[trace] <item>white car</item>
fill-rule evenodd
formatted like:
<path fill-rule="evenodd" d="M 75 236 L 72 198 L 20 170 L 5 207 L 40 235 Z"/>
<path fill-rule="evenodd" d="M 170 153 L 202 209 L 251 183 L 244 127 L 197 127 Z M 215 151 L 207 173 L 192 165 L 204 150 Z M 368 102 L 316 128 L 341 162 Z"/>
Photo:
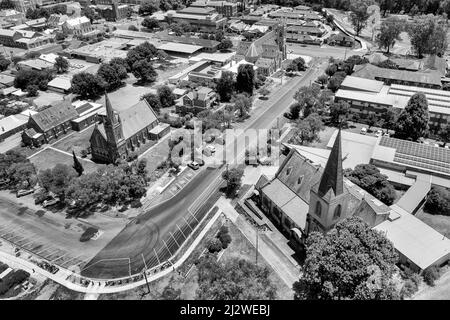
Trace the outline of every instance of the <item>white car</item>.
<path fill-rule="evenodd" d="M 215 150 L 215 146 L 211 145 L 208 145 L 206 148 L 207 150 L 208 148 L 211 153 L 215 153 L 216 149 Z"/>
<path fill-rule="evenodd" d="M 365 135 L 367 132 L 367 128 L 365 127 L 363 127 L 360 132 L 360 134 L 361 134 Z"/>
<path fill-rule="evenodd" d="M 59 201 L 59 199 L 55 198 L 54 199 L 46 200 L 44 201 L 42 205 L 43 205 L 44 208 L 58 203 Z"/>
<path fill-rule="evenodd" d="M 379 131 L 378 129 L 375 135 L 378 137 L 382 136 L 382 130 L 380 129 Z"/>

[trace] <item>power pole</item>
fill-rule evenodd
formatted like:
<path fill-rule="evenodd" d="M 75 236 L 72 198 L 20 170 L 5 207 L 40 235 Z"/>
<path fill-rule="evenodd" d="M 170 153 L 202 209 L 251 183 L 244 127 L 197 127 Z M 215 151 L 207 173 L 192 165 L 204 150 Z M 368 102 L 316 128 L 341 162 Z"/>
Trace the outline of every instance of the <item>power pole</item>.
<path fill-rule="evenodd" d="M 255 262 L 256 266 L 258 262 L 258 243 L 259 239 L 258 228 L 256 228 L 256 253 Z"/>
<path fill-rule="evenodd" d="M 151 293 L 150 292 L 150 289 L 146 273 L 147 271 L 147 266 L 143 255 L 141 252 L 141 256 L 142 258 L 144 263 L 144 267 L 143 272 L 147 287 L 148 291 L 147 294 Z"/>

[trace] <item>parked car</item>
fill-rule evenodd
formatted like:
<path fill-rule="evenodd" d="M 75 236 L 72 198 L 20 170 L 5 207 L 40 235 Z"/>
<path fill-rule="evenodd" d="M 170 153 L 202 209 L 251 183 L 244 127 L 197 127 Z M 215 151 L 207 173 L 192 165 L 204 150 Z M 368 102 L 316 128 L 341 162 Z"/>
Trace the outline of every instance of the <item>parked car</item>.
<path fill-rule="evenodd" d="M 383 136 L 388 137 L 390 137 L 390 134 L 387 132 L 386 131 L 383 135 Z"/>
<path fill-rule="evenodd" d="M 211 145 L 210 145 L 206 146 L 206 148 L 207 150 L 208 148 L 211 153 L 215 153 L 216 149 L 215 150 L 215 146 Z"/>
<path fill-rule="evenodd" d="M 194 162 L 198 163 L 199 166 L 203 166 L 205 163 L 203 159 L 199 158 L 195 158 L 194 161 Z"/>
<path fill-rule="evenodd" d="M 57 198 L 53 198 L 51 199 L 50 199 L 43 201 L 43 207 L 47 207 L 58 203 L 59 201 L 59 199 Z"/>
<path fill-rule="evenodd" d="M 378 137 L 382 136 L 382 132 L 383 133 L 381 129 L 377 130 L 377 131 L 375 135 Z"/>
<path fill-rule="evenodd" d="M 367 128 L 365 127 L 363 127 L 360 132 L 360 134 L 364 134 L 363 135 L 367 134 Z"/>
<path fill-rule="evenodd" d="M 196 161 L 192 161 L 188 163 L 188 167 L 189 167 L 194 170 L 198 170 L 199 169 L 199 165 Z"/>
<path fill-rule="evenodd" d="M 18 190 L 16 195 L 17 197 L 21 197 L 26 195 L 34 193 L 34 189 L 20 189 L 22 190 Z"/>

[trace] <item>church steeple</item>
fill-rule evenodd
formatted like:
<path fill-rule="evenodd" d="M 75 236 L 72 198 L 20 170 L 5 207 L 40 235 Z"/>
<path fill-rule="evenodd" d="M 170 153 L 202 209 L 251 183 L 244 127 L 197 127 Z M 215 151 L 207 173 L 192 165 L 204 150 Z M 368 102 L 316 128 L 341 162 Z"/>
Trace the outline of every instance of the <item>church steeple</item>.
<path fill-rule="evenodd" d="M 322 197 L 327 194 L 330 189 L 333 189 L 334 195 L 337 196 L 344 192 L 343 181 L 342 155 L 341 138 L 341 130 L 340 127 L 337 135 L 329 157 L 328 159 L 319 185 L 318 194 Z"/>
<path fill-rule="evenodd" d="M 105 92 L 106 120 L 104 124 L 105 131 L 108 143 L 112 145 L 116 145 L 123 138 L 122 127 L 119 116 L 114 110 L 107 94 Z"/>
<path fill-rule="evenodd" d="M 109 120 L 111 124 L 115 124 L 116 123 L 116 119 L 114 110 L 112 107 L 112 105 L 106 92 L 105 93 L 105 104 L 107 116 L 107 120 Z"/>

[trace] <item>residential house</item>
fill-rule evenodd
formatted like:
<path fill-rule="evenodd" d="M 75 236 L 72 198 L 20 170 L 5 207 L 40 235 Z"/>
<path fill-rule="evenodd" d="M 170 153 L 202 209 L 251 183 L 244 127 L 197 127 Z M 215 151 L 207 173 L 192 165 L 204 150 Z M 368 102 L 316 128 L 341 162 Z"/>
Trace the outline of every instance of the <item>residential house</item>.
<path fill-rule="evenodd" d="M 195 115 L 202 111 L 206 110 L 212 107 L 217 101 L 217 96 L 214 90 L 210 88 L 206 87 L 200 87 L 186 94 L 181 98 L 182 102 L 182 105 L 176 105 L 176 112 L 182 115 L 189 113 L 191 113 Z"/>
<path fill-rule="evenodd" d="M 328 45 L 337 46 L 351 47 L 353 46 L 355 42 L 353 38 L 342 33 L 338 33 L 329 37 L 326 41 Z"/>

